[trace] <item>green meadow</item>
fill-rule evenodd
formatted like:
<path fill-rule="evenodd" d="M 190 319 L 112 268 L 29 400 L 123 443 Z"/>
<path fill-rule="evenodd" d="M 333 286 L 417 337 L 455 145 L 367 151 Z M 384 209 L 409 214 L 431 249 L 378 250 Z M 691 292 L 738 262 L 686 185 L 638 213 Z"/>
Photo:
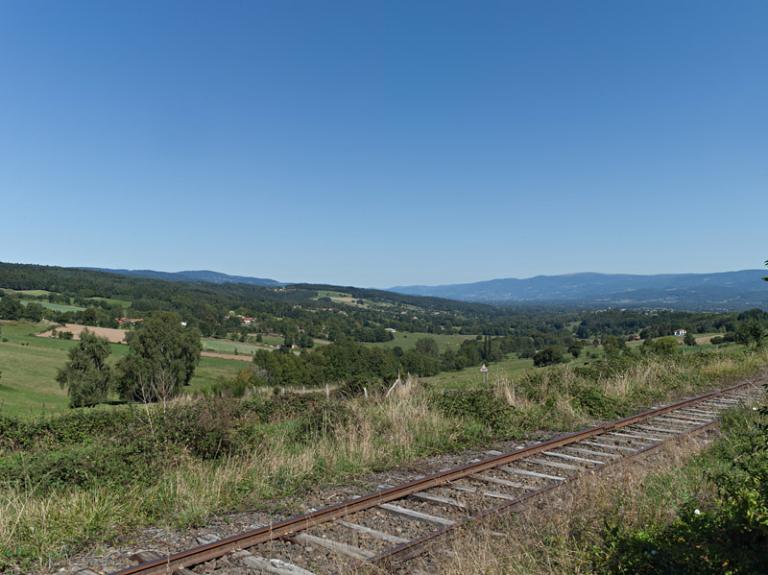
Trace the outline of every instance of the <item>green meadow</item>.
<path fill-rule="evenodd" d="M 25 300 L 23 299 L 19 301 L 24 305 L 28 305 L 30 303 L 38 303 L 43 307 L 50 310 L 58 312 L 63 312 L 82 311 L 86 309 L 85 307 L 74 305 L 68 304 L 54 303 L 43 300 Z"/>
<path fill-rule="evenodd" d="M 61 389 L 55 380 L 57 370 L 66 364 L 68 350 L 78 343 L 74 341 L 37 337 L 36 334 L 50 328 L 47 323 L 38 323 L 0 321 L 0 410 L 0 414 L 27 418 L 41 415 L 56 414 L 68 410 L 68 400 L 66 391 Z M 245 365 L 242 361 L 202 357 L 188 390 L 192 392 L 209 387 L 220 378 L 233 378 Z M 110 344 L 112 351 L 109 362 L 113 363 L 128 352 L 127 345 Z"/>
<path fill-rule="evenodd" d="M 437 334 L 421 332 L 401 332 L 399 331 L 394 333 L 394 339 L 384 342 L 367 343 L 366 345 L 381 347 L 391 348 L 399 346 L 406 351 L 414 347 L 416 343 L 419 339 L 426 338 L 434 339 L 437 343 L 441 353 L 447 350 L 457 350 L 460 346 L 462 342 L 468 339 L 473 339 L 477 336 L 470 335 L 450 334 Z"/>
<path fill-rule="evenodd" d="M 438 387 L 448 389 L 482 387 L 485 380 L 478 366 L 473 366 L 457 371 L 446 371 L 430 377 L 421 378 L 422 382 Z M 511 355 L 502 361 L 491 363 L 488 367 L 488 382 L 492 383 L 505 379 L 511 381 L 517 376 L 529 369 L 533 369 L 533 360 L 528 358 L 521 358 Z"/>
<path fill-rule="evenodd" d="M 229 339 L 215 338 L 202 338 L 203 350 L 222 353 L 251 355 L 258 350 L 270 350 L 273 348 L 269 345 L 264 343 L 248 342 L 241 342 Z"/>

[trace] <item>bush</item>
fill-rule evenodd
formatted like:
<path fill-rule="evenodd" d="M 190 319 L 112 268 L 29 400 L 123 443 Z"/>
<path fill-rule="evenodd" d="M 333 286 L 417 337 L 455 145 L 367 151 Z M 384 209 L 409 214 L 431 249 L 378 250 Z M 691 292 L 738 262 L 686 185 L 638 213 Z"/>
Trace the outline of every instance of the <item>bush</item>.
<path fill-rule="evenodd" d="M 618 525 L 611 526 L 605 535 L 604 556 L 597 558 L 598 572 L 646 575 L 663 573 L 688 574 L 741 574 L 768 573 L 768 457 L 768 434 L 765 417 L 752 413 L 750 417 L 736 416 L 726 417 L 722 424 L 725 435 L 701 461 L 705 465 L 707 478 L 716 486 L 716 497 L 712 503 L 704 505 L 694 499 L 685 504 L 671 523 L 666 525 L 648 525 L 640 529 L 627 531 Z"/>
<path fill-rule="evenodd" d="M 439 410 L 449 417 L 457 417 L 474 419 L 481 424 L 492 435 L 498 437 L 510 437 L 518 434 L 520 430 L 516 410 L 505 401 L 497 397 L 492 390 L 487 389 L 475 390 L 468 389 L 448 392 L 437 396 L 435 402 Z"/>
<path fill-rule="evenodd" d="M 563 363 L 565 360 L 563 356 L 563 350 L 558 347 L 548 347 L 535 353 L 533 357 L 533 362 L 535 367 L 541 367 Z"/>
<path fill-rule="evenodd" d="M 156 450 L 146 450 L 143 444 L 133 441 L 125 445 L 115 445 L 99 443 L 71 446 L 64 449 L 49 451 L 37 451 L 30 453 L 17 453 L 0 459 L 0 482 L 18 486 L 31 484 L 37 492 L 46 493 L 54 490 L 75 487 L 93 487 L 111 485 L 128 485 L 147 482 L 153 479 L 156 474 L 152 467 L 161 456 Z"/>
<path fill-rule="evenodd" d="M 644 353 L 657 355 L 668 356 L 673 355 L 679 352 L 680 345 L 676 337 L 672 336 L 667 336 L 652 340 L 645 340 L 642 345 L 641 348 Z"/>

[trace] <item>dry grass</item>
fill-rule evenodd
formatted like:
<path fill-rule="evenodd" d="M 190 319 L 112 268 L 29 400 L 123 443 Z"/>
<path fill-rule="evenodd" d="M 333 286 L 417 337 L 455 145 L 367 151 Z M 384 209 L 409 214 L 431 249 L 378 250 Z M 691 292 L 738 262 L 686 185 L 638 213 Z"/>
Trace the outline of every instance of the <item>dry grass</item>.
<path fill-rule="evenodd" d="M 73 490 L 41 496 L 30 489 L 6 488 L 0 491 L 0 572 L 4 555 L 28 557 L 35 569 L 43 570 L 51 566 L 53 558 L 66 557 L 87 540 L 106 541 L 136 526 L 151 523 L 174 527 L 199 524 L 213 512 L 258 504 L 268 499 L 285 495 L 313 480 L 329 482 L 351 473 L 360 474 L 375 466 L 392 465 L 413 455 L 424 442 L 450 434 L 456 423 L 430 409 L 426 398 L 419 394 L 405 393 L 394 395 L 381 403 L 352 402 L 352 421 L 300 447 L 283 435 L 275 435 L 248 454 L 212 462 L 189 457 L 163 473 L 155 485 L 123 490 L 107 487 L 85 490 Z"/>
<path fill-rule="evenodd" d="M 431 453 L 453 449 L 462 443 L 454 440 L 468 424 L 460 418 L 446 416 L 432 405 L 429 393 L 414 381 L 386 397 L 357 398 L 348 402 L 351 417 L 330 431 L 300 444 L 282 432 L 266 436 L 245 453 L 214 462 L 185 456 L 161 472 L 155 483 L 127 488 L 104 486 L 86 489 L 73 488 L 42 495 L 29 486 L 0 488 L 0 571 L 6 565 L 25 565 L 24 570 L 45 568 L 88 544 L 108 542 L 128 530 L 144 525 L 188 526 L 202 523 L 213 513 L 263 505 L 265 501 L 299 493 L 318 485 L 339 482 Z M 579 482 L 577 494 L 553 507 L 560 512 L 548 514 L 545 523 L 521 513 L 505 527 L 510 535 L 501 540 L 486 531 L 458 541 L 452 560 L 445 563 L 443 573 L 583 573 L 583 547 L 590 539 L 583 535 L 599 528 L 599 517 L 619 513 L 628 521 L 659 510 L 634 508 L 631 499 L 649 469 L 643 465 L 617 471 L 618 479 L 610 482 Z M 740 357 L 713 358 L 700 365 L 661 361 L 640 363 L 599 383 L 606 395 L 624 399 L 645 390 L 651 395 L 670 397 L 751 375 L 768 362 L 766 352 Z M 570 367 L 541 372 L 536 381 L 536 395 L 553 400 L 557 417 L 540 423 L 549 429 L 564 422 L 588 423 L 585 413 L 574 408 L 580 375 Z M 523 391 L 523 384 L 500 379 L 494 387 L 497 396 L 518 409 L 533 412 L 541 403 Z M 667 454 L 657 469 L 672 468 L 686 455 L 686 448 Z"/>

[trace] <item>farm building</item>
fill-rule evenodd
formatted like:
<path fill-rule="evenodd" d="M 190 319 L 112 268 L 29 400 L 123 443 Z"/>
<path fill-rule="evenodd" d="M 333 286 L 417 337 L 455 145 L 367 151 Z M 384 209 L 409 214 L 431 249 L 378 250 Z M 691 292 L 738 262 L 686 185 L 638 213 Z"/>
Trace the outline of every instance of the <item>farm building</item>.
<path fill-rule="evenodd" d="M 674 331 L 674 335 L 677 336 L 683 336 L 687 335 L 687 330 L 683 329 L 677 329 Z"/>

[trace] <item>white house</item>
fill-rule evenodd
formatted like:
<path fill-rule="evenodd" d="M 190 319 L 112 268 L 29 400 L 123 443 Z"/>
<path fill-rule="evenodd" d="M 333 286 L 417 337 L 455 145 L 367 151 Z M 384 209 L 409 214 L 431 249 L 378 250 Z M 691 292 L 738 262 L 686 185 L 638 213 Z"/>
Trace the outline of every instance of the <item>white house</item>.
<path fill-rule="evenodd" d="M 687 335 L 687 330 L 683 329 L 677 329 L 674 331 L 674 335 L 677 336 L 683 336 Z"/>

